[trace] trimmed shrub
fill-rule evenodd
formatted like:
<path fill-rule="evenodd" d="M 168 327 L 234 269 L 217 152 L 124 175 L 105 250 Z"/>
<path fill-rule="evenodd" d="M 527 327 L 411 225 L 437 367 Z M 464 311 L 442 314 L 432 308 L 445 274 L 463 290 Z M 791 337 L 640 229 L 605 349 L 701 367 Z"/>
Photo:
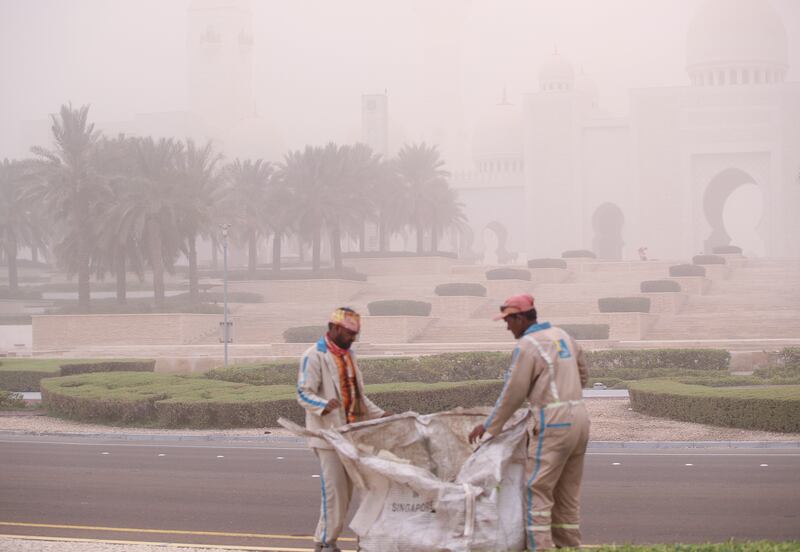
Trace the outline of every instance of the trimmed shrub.
<path fill-rule="evenodd" d="M 485 274 L 486 280 L 505 280 L 509 279 L 526 280 L 531 280 L 531 275 L 529 271 L 525 269 L 507 268 L 498 268 L 487 271 Z"/>
<path fill-rule="evenodd" d="M 155 367 L 155 360 L 132 360 L 130 361 L 108 361 L 88 363 L 66 363 L 61 365 L 60 370 L 60 376 L 68 376 L 80 374 L 104 372 L 153 372 Z"/>
<path fill-rule="evenodd" d="M 375 316 L 429 316 L 432 307 L 431 303 L 411 300 L 381 300 L 368 303 L 367 307 L 370 315 Z"/>
<path fill-rule="evenodd" d="M 605 340 L 609 338 L 609 325 L 605 324 L 565 324 L 558 326 L 561 328 L 576 340 Z"/>
<path fill-rule="evenodd" d="M 778 361 L 785 366 L 790 367 L 795 367 L 800 369 L 800 347 L 788 347 L 780 350 L 778 357 Z"/>
<path fill-rule="evenodd" d="M 466 296 L 485 297 L 487 292 L 486 288 L 482 285 L 477 283 L 444 283 L 436 286 L 434 290 L 435 295 L 440 296 Z"/>
<path fill-rule="evenodd" d="M 567 269 L 567 264 L 563 259 L 545 258 L 541 258 L 539 259 L 532 259 L 527 262 L 528 268 L 552 268 Z"/>
<path fill-rule="evenodd" d="M 24 409 L 26 405 L 24 400 L 20 394 L 0 389 L 0 410 L 9 410 Z"/>
<path fill-rule="evenodd" d="M 730 362 L 730 354 L 727 350 L 713 349 L 645 349 L 641 350 L 611 350 L 586 352 L 587 360 L 593 375 L 615 374 L 623 370 L 641 370 L 648 371 L 665 370 L 727 372 Z"/>
<path fill-rule="evenodd" d="M 42 295 L 41 291 L 28 289 L 24 287 L 19 288 L 15 291 L 12 292 L 9 287 L 3 286 L 0 289 L 0 300 L 40 300 Z"/>
<path fill-rule="evenodd" d="M 746 429 L 783 432 L 800 432 L 800 386 L 767 387 L 742 389 L 728 388 L 713 388 L 667 381 L 652 380 L 632 383 L 629 387 L 631 405 L 635 411 L 650 415 L 691 422 Z"/>
<path fill-rule="evenodd" d="M 363 258 L 367 259 L 374 258 L 400 258 L 423 257 L 440 257 L 444 258 L 457 259 L 458 255 L 453 252 L 438 251 L 434 252 L 424 252 L 422 253 L 406 251 L 390 251 L 384 252 L 373 251 L 369 252 L 342 252 L 342 258 L 354 258 L 358 259 Z"/>
<path fill-rule="evenodd" d="M 589 250 L 581 249 L 583 250 L 567 250 L 561 253 L 561 258 L 596 258 L 595 253 Z"/>
<path fill-rule="evenodd" d="M 703 277 L 706 275 L 706 271 L 704 267 L 700 265 L 686 264 L 682 264 L 680 265 L 676 265 L 669 267 L 669 275 L 672 277 L 686 277 L 699 276 Z"/>
<path fill-rule="evenodd" d="M 711 249 L 713 254 L 742 254 L 742 248 L 738 246 L 730 245 L 725 245 L 721 246 L 715 246 Z"/>
<path fill-rule="evenodd" d="M 313 325 L 309 326 L 291 327 L 285 330 L 282 335 L 286 343 L 312 343 L 317 341 L 320 337 L 326 333 L 328 327 Z"/>
<path fill-rule="evenodd" d="M 297 382 L 299 362 L 288 362 L 284 363 L 274 363 L 254 365 L 236 365 L 225 368 L 216 368 L 206 373 L 205 377 L 216 380 L 265 386 L 272 385 L 295 385 Z M 359 367 L 363 370 L 363 366 L 366 361 L 358 360 Z"/>
<path fill-rule="evenodd" d="M 650 298 L 644 297 L 607 297 L 598 299 L 598 308 L 601 313 L 641 312 L 642 313 L 648 313 L 650 310 Z"/>
<path fill-rule="evenodd" d="M 695 255 L 692 259 L 693 264 L 698 265 L 709 265 L 726 264 L 725 258 L 718 255 Z"/>
<path fill-rule="evenodd" d="M 681 292 L 681 287 L 679 283 L 673 280 L 650 280 L 640 282 L 640 290 L 642 293 L 663 292 Z"/>
<path fill-rule="evenodd" d="M 58 377 L 59 373 L 55 371 L 53 372 L 14 370 L 12 371 L 0 371 L 0 389 L 15 392 L 35 392 L 40 390 L 40 381 L 45 378 Z"/>

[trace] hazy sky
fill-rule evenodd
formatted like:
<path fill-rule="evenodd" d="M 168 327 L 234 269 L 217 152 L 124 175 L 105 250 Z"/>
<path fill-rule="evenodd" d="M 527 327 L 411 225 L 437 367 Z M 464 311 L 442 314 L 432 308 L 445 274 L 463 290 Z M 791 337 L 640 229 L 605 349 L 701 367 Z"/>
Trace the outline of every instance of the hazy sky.
<path fill-rule="evenodd" d="M 627 90 L 632 87 L 685 85 L 685 37 L 693 13 L 701 0 L 259 0 L 252 0 L 255 38 L 255 88 L 259 113 L 274 123 L 287 145 L 296 148 L 306 142 L 356 140 L 360 131 L 360 94 L 388 90 L 394 122 L 410 128 L 433 109 L 418 82 L 422 75 L 450 74 L 435 67 L 437 58 L 424 48 L 424 36 L 440 32 L 445 37 L 454 31 L 452 13 L 463 8 L 463 68 L 460 84 L 467 125 L 498 100 L 505 86 L 511 101 L 518 104 L 521 93 L 535 91 L 539 67 L 555 48 L 598 82 L 601 106 L 623 116 L 627 110 Z M 95 121 L 129 120 L 137 113 L 187 110 L 187 0 L 0 0 L 0 157 L 19 156 L 19 125 L 22 120 L 42 120 L 66 101 L 91 105 Z M 800 81 L 800 0 L 771 0 L 788 31 L 790 68 L 787 80 Z"/>

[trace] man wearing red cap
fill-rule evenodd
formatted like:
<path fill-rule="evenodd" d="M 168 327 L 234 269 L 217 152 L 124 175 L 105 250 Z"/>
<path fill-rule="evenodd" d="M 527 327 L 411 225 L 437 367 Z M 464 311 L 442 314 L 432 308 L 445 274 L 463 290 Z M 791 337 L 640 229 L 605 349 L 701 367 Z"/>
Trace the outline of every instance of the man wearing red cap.
<path fill-rule="evenodd" d="M 297 392 L 298 402 L 306 409 L 306 428 L 315 430 L 339 427 L 348 424 L 389 415 L 373 403 L 363 394 L 363 381 L 354 355 L 350 349 L 360 330 L 360 316 L 350 308 L 339 308 L 333 312 L 328 324 L 328 332 L 303 354 L 298 375 Z M 309 438 L 309 445 L 320 461 L 322 494 L 320 517 L 315 533 L 315 551 L 339 552 L 336 542 L 343 528 L 353 489 L 352 483 L 334 450 L 323 439 Z"/>
<path fill-rule="evenodd" d="M 525 524 L 528 549 L 533 550 L 580 546 L 579 511 L 579 495 L 590 422 L 582 397 L 582 389 L 588 381 L 588 372 L 581 348 L 566 332 L 547 323 L 538 323 L 533 296 L 525 294 L 508 297 L 495 320 L 502 319 L 518 341 L 505 376 L 505 383 L 493 410 L 485 422 L 476 426 L 468 436 L 471 443 L 481 438 L 486 431 L 492 437 L 501 432 L 505 423 L 527 398 L 534 414 L 535 426 L 527 468 L 526 516 Z"/>

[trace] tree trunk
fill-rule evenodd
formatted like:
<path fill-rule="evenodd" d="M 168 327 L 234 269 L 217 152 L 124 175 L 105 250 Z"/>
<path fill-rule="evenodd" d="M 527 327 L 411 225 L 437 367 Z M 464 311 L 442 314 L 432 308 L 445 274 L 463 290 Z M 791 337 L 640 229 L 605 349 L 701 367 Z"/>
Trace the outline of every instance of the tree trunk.
<path fill-rule="evenodd" d="M 438 251 L 438 228 L 434 225 L 431 230 L 431 250 L 434 254 Z"/>
<path fill-rule="evenodd" d="M 359 251 L 363 254 L 366 250 L 366 222 L 363 222 L 360 227 L 359 240 Z"/>
<path fill-rule="evenodd" d="M 255 230 L 251 229 L 248 238 L 248 274 L 251 279 L 255 278 L 257 263 L 257 235 Z"/>
<path fill-rule="evenodd" d="M 279 272 L 281 268 L 281 249 L 282 233 L 276 231 L 273 237 L 272 267 L 273 272 Z"/>
<path fill-rule="evenodd" d="M 335 271 L 339 272 L 342 268 L 342 259 L 341 246 L 340 229 L 338 224 L 334 224 L 330 232 L 331 254 Z"/>
<path fill-rule="evenodd" d="M 153 276 L 154 303 L 159 308 L 163 307 L 165 298 L 164 287 L 164 273 L 161 238 L 157 221 L 151 219 L 147 221 L 148 233 L 148 249 Z"/>
<path fill-rule="evenodd" d="M 212 266 L 212 270 L 218 270 L 219 266 L 219 246 L 220 248 L 219 242 L 215 236 L 211 236 L 211 241 Z"/>
<path fill-rule="evenodd" d="M 116 255 L 115 261 L 116 289 L 116 300 L 117 304 L 126 304 L 127 302 L 126 294 L 127 290 L 126 273 L 126 257 L 124 249 L 123 247 Z"/>
<path fill-rule="evenodd" d="M 191 303 L 199 303 L 199 297 L 198 274 L 196 243 L 196 235 L 193 234 L 188 237 L 188 255 L 189 277 L 189 295 Z"/>
<path fill-rule="evenodd" d="M 321 229 L 319 226 L 314 230 L 314 234 L 312 248 L 312 271 L 317 272 L 320 270 L 321 237 Z"/>
<path fill-rule="evenodd" d="M 10 238 L 5 251 L 8 270 L 9 290 L 13 293 L 18 291 L 18 279 L 17 256 L 16 238 L 12 236 Z"/>
<path fill-rule="evenodd" d="M 387 231 L 386 225 L 382 216 L 379 222 L 379 251 L 384 254 L 387 250 L 387 244 L 388 240 Z"/>
<path fill-rule="evenodd" d="M 38 253 L 38 249 L 36 246 L 32 246 L 31 249 L 31 259 L 34 264 L 39 262 L 38 261 L 38 257 L 39 257 Z"/>
<path fill-rule="evenodd" d="M 424 250 L 423 241 L 424 234 L 423 227 L 421 223 L 416 223 L 416 231 L 417 253 L 422 254 Z"/>

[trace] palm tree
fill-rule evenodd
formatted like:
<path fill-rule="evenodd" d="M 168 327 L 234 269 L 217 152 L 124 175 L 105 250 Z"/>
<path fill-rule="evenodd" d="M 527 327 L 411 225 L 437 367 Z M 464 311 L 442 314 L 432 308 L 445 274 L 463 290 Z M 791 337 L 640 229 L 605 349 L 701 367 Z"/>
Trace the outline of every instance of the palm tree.
<path fill-rule="evenodd" d="M 438 240 L 440 235 L 448 228 L 459 223 L 466 222 L 466 218 L 463 212 L 463 204 L 458 201 L 458 195 L 457 191 L 450 187 L 446 181 L 438 181 L 432 184 L 429 196 L 431 200 L 430 220 L 431 228 L 431 249 L 435 254 L 438 250 Z"/>
<path fill-rule="evenodd" d="M 320 267 L 320 257 L 322 230 L 324 225 L 324 212 L 327 207 L 325 193 L 325 181 L 324 172 L 326 154 L 324 148 L 309 146 L 303 150 L 291 151 L 286 154 L 280 170 L 281 174 L 280 178 L 292 193 L 294 198 L 297 211 L 296 224 L 296 229 L 301 236 L 312 241 L 312 271 L 318 271 Z"/>
<path fill-rule="evenodd" d="M 17 253 L 21 247 L 30 247 L 32 251 L 38 248 L 44 248 L 45 242 L 41 225 L 26 189 L 31 183 L 30 165 L 19 161 L 10 161 L 6 159 L 0 165 L 0 248 L 4 253 L 7 264 L 9 289 L 12 293 L 18 291 Z"/>
<path fill-rule="evenodd" d="M 430 227 L 433 217 L 433 209 L 432 205 L 436 200 L 436 187 L 447 180 L 449 173 L 443 169 L 444 163 L 436 146 L 428 146 L 424 143 L 405 145 L 397 154 L 397 169 L 403 180 L 408 190 L 409 207 L 411 222 L 416 232 L 417 244 L 417 253 L 423 253 L 423 239 L 425 227 Z"/>
<path fill-rule="evenodd" d="M 397 161 L 391 161 L 381 161 L 378 165 L 375 176 L 372 181 L 370 193 L 374 206 L 375 215 L 378 226 L 378 233 L 379 251 L 383 253 L 388 252 L 389 239 L 392 234 L 400 230 L 410 218 L 409 205 L 410 205 L 409 188 L 405 187 L 402 179 L 397 170 Z"/>
<path fill-rule="evenodd" d="M 134 175 L 128 182 L 119 201 L 108 215 L 118 220 L 120 234 L 134 238 L 142 247 L 153 273 L 154 300 L 157 307 L 163 307 L 165 298 L 164 283 L 164 269 L 171 269 L 178 255 L 182 239 L 178 227 L 180 219 L 180 205 L 181 197 L 178 192 L 179 170 L 184 149 L 182 142 L 163 138 L 156 142 L 152 137 L 131 139 L 131 150 Z"/>
<path fill-rule="evenodd" d="M 272 165 L 260 158 L 254 161 L 249 159 L 241 160 L 237 158 L 231 163 L 225 167 L 224 171 L 228 186 L 226 192 L 227 200 L 226 211 L 228 212 L 237 236 L 248 243 L 248 273 L 251 278 L 255 277 L 257 265 L 257 254 L 258 244 L 265 232 L 264 213 L 273 171 Z"/>
<path fill-rule="evenodd" d="M 74 109 L 71 104 L 61 106 L 59 114 L 52 117 L 53 150 L 35 146 L 31 151 L 38 156 L 36 168 L 40 178 L 31 191 L 31 197 L 41 202 L 61 226 L 61 237 L 54 250 L 56 256 L 69 273 L 78 275 L 78 307 L 81 312 L 89 312 L 91 259 L 95 246 L 95 238 L 93 210 L 96 198 L 101 194 L 103 184 L 94 166 L 96 149 L 100 134 L 88 120 L 89 105 Z"/>
<path fill-rule="evenodd" d="M 216 205 L 221 198 L 221 180 L 216 166 L 222 159 L 222 155 L 215 152 L 210 141 L 200 148 L 191 139 L 187 139 L 186 153 L 181 157 L 179 196 L 179 219 L 178 224 L 186 242 L 186 254 L 189 266 L 189 294 L 192 302 L 199 301 L 196 243 L 198 236 L 209 236 L 214 234 L 215 226 Z"/>
<path fill-rule="evenodd" d="M 295 218 L 297 206 L 292 190 L 285 181 L 282 174 L 279 170 L 270 178 L 266 200 L 265 213 L 266 223 L 273 234 L 272 267 L 273 272 L 279 272 L 281 268 L 281 247 L 283 238 L 292 230 Z"/>

